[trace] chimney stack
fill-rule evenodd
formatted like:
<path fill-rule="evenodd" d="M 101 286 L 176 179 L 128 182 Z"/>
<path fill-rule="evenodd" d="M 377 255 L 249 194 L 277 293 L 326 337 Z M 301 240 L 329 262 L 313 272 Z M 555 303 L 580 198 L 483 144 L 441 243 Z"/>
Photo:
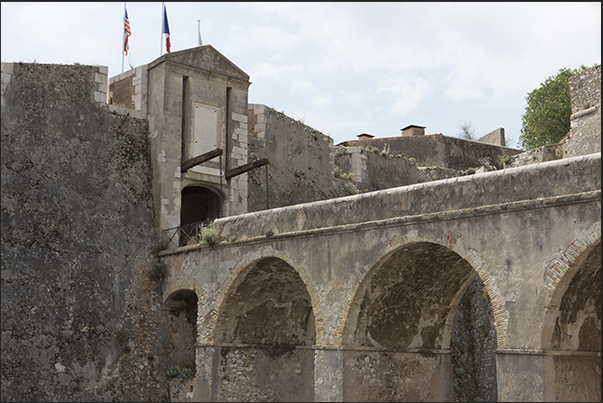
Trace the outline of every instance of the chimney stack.
<path fill-rule="evenodd" d="M 401 129 L 401 134 L 403 137 L 412 136 L 425 135 L 425 126 L 410 125 L 406 127 Z"/>
<path fill-rule="evenodd" d="M 374 137 L 374 136 L 367 133 L 363 133 L 358 135 L 357 134 L 358 140 L 369 140 Z"/>

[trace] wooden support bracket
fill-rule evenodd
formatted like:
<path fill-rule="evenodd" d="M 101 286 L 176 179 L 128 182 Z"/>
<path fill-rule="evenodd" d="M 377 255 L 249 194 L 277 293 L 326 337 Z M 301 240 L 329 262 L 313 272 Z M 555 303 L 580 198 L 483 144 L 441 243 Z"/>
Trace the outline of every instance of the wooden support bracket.
<path fill-rule="evenodd" d="M 226 180 L 230 180 L 231 178 L 247 172 L 256 168 L 260 167 L 269 163 L 268 159 L 264 158 L 257 160 L 230 170 L 226 174 Z"/>
<path fill-rule="evenodd" d="M 186 161 L 182 163 L 181 168 L 181 172 L 185 172 L 189 169 L 204 162 L 208 161 L 223 154 L 223 150 L 218 148 L 211 151 L 193 158 Z"/>

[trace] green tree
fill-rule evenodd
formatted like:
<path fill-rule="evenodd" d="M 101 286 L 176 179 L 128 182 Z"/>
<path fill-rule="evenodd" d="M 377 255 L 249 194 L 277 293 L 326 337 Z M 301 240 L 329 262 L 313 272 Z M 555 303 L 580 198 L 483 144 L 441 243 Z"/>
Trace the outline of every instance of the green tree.
<path fill-rule="evenodd" d="M 582 66 L 578 69 L 561 68 L 556 75 L 548 77 L 538 88 L 530 92 L 526 97 L 526 107 L 522 119 L 521 135 L 519 137 L 521 147 L 525 150 L 530 150 L 548 144 L 554 144 L 561 140 L 570 130 L 571 105 L 569 87 L 569 78 L 589 68 Z"/>

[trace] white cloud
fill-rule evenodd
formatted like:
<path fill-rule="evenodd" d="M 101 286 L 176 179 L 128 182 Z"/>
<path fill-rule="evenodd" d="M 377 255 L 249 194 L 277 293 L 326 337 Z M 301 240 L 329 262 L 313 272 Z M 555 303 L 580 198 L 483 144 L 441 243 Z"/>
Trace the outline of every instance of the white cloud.
<path fill-rule="evenodd" d="M 259 82 L 262 80 L 275 82 L 290 82 L 298 77 L 303 76 L 304 67 L 297 65 L 279 65 L 268 62 L 261 62 L 253 65 L 250 76 L 254 77 L 252 81 Z"/>
<path fill-rule="evenodd" d="M 342 97 L 349 105 L 357 107 L 362 106 L 367 102 L 367 96 L 364 92 L 360 91 L 343 91 Z"/>
<path fill-rule="evenodd" d="M 306 80 L 293 80 L 291 83 L 291 89 L 293 93 L 314 93 L 318 90 L 317 89 L 312 83 Z"/>
<path fill-rule="evenodd" d="M 377 90 L 380 93 L 387 95 L 389 102 L 388 113 L 397 116 L 404 117 L 414 110 L 426 99 L 431 96 L 434 90 L 433 84 L 429 80 L 419 76 L 400 76 L 396 77 L 391 77 L 386 80 L 381 80 Z"/>
<path fill-rule="evenodd" d="M 332 95 L 329 93 L 325 93 L 327 94 L 322 94 L 314 97 L 312 101 L 312 106 L 316 108 L 324 108 L 332 105 Z"/>

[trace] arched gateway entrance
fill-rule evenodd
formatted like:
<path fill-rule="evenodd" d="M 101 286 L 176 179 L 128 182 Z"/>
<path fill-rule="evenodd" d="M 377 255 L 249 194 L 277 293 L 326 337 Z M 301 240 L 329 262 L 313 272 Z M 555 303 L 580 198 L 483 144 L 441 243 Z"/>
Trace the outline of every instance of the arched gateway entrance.
<path fill-rule="evenodd" d="M 181 226 L 184 227 L 191 224 L 211 219 L 219 218 L 220 214 L 220 197 L 214 192 L 207 188 L 199 186 L 187 186 L 182 191 L 181 222 Z"/>

